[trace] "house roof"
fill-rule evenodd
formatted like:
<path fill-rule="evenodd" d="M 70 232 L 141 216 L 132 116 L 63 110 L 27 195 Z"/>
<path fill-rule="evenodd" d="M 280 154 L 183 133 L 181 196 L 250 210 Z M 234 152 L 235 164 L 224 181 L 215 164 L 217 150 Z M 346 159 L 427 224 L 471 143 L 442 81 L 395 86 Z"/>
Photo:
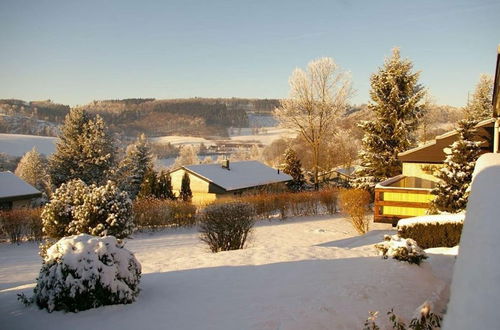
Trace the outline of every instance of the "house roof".
<path fill-rule="evenodd" d="M 446 155 L 443 149 L 450 146 L 454 142 L 457 140 L 458 130 L 453 130 L 438 136 L 433 140 L 422 145 L 398 154 L 398 158 L 403 162 L 439 163 L 444 162 Z M 491 118 L 479 122 L 476 126 L 476 140 L 483 142 L 481 146 L 485 152 L 491 152 L 492 148 L 493 130 L 495 118 Z"/>
<path fill-rule="evenodd" d="M 239 162 L 231 162 L 228 169 L 224 168 L 219 164 L 206 164 L 183 166 L 184 169 L 202 178 L 219 186 L 227 191 L 237 190 L 269 184 L 290 181 L 292 177 L 276 170 L 257 161 L 241 161 Z"/>
<path fill-rule="evenodd" d="M 33 198 L 41 196 L 41 192 L 11 172 L 7 171 L 5 172 L 0 172 L 0 200 L 16 200 L 26 198 Z"/>

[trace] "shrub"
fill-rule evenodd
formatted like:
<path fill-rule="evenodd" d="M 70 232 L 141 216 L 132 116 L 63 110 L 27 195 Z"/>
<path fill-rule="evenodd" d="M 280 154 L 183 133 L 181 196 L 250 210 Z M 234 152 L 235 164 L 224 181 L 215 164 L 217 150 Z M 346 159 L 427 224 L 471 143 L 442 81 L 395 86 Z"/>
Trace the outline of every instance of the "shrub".
<path fill-rule="evenodd" d="M 391 257 L 397 260 L 412 263 L 419 265 L 421 261 L 427 258 L 427 256 L 424 251 L 420 248 L 414 240 L 402 238 L 397 235 L 384 235 L 384 242 L 379 243 L 375 244 L 375 248 L 381 252 L 384 259 Z"/>
<path fill-rule="evenodd" d="M 366 215 L 367 215 L 368 207 L 369 206 L 371 197 L 369 192 L 365 190 L 359 189 L 345 189 L 340 192 L 340 197 L 342 210 L 348 214 L 352 225 L 358 233 L 363 234 L 369 231 L 369 220 Z"/>
<path fill-rule="evenodd" d="M 321 203 L 326 209 L 329 215 L 330 214 L 334 214 L 338 211 L 337 210 L 338 190 L 336 189 L 328 188 L 330 189 L 325 189 L 318 192 Z"/>
<path fill-rule="evenodd" d="M 57 310 L 76 312 L 105 305 L 133 303 L 139 292 L 139 283 L 141 272 L 141 266 L 132 253 L 123 247 L 123 243 L 112 236 L 108 236 L 101 238 L 83 234 L 63 238 L 47 250 L 37 281 L 33 297 L 28 299 L 22 294 L 19 299 L 25 303 L 35 302 L 41 308 L 45 308 L 50 312 Z"/>
<path fill-rule="evenodd" d="M 391 323 L 392 329 L 401 330 L 405 330 L 409 329 L 416 330 L 429 330 L 440 329 L 442 320 L 441 316 L 432 312 L 432 306 L 430 302 L 427 301 L 417 308 L 414 316 L 407 327 L 406 323 L 398 316 L 394 313 L 394 309 L 391 309 L 387 314 Z M 365 321 L 363 330 L 378 330 L 381 328 L 376 324 L 376 320 L 378 317 L 378 312 L 369 312 L 370 315 L 366 321 Z"/>
<path fill-rule="evenodd" d="M 231 202 L 226 204 L 216 204 L 206 207 L 201 216 L 200 231 L 200 239 L 209 245 L 210 251 L 215 252 L 242 249 L 254 224 L 254 212 L 251 206 L 247 203 L 235 202 Z"/>
<path fill-rule="evenodd" d="M 98 186 L 94 185 L 88 186 L 82 181 L 77 179 L 61 185 L 52 196 L 51 201 L 44 208 L 42 213 L 43 229 L 46 235 L 52 238 L 59 238 L 70 235 L 84 233 L 102 236 L 113 235 L 119 238 L 126 237 L 132 233 L 133 227 L 132 204 L 126 192 L 121 192 L 113 182 L 109 181 L 103 186 Z"/>
<path fill-rule="evenodd" d="M 150 229 L 154 230 L 158 228 L 174 226 L 193 226 L 196 222 L 196 207 L 188 202 L 184 202 L 179 200 L 175 201 L 162 199 L 146 198 L 140 198 L 134 201 L 133 208 L 135 223 L 140 229 Z"/>
<path fill-rule="evenodd" d="M 405 238 L 410 238 L 416 241 L 420 247 L 424 249 L 436 247 L 452 247 L 459 244 L 463 225 L 463 216 L 459 217 L 456 215 L 446 215 L 430 216 L 407 219 L 399 221 L 397 229 L 398 231 L 398 235 Z M 423 221 L 419 223 L 417 219 L 422 219 Z M 437 221 L 429 221 L 433 219 Z M 415 218 L 414 222 L 411 221 Z"/>
<path fill-rule="evenodd" d="M 17 209 L 0 212 L 0 226 L 2 231 L 9 239 L 13 243 L 18 243 L 24 239 L 33 240 L 42 240 L 42 224 L 40 215 L 41 211 L 38 207 L 37 209 Z"/>

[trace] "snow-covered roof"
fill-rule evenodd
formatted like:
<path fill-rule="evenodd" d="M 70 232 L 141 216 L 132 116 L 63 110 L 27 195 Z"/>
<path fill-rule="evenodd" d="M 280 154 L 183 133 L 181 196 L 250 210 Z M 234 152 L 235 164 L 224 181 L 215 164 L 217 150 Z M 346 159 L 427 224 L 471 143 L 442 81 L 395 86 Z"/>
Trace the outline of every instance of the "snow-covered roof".
<path fill-rule="evenodd" d="M 36 189 L 32 186 L 11 172 L 7 171 L 5 172 L 0 172 L 0 199 L 10 199 L 8 198 L 18 199 L 22 197 L 30 198 L 40 196 L 41 192 Z"/>
<path fill-rule="evenodd" d="M 227 191 L 235 190 L 259 186 L 269 184 L 290 181 L 292 177 L 276 170 L 257 161 L 242 161 L 238 162 L 229 162 L 229 170 L 223 167 L 219 164 L 205 164 L 184 166 L 185 169 L 221 187 Z"/>

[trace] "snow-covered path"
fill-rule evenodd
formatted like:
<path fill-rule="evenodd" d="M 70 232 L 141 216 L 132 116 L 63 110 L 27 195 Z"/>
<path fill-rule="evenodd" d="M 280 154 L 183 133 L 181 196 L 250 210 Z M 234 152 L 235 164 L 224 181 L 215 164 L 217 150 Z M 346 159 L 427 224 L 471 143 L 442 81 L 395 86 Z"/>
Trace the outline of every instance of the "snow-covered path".
<path fill-rule="evenodd" d="M 196 229 L 178 229 L 154 233 L 142 233 L 127 242 L 127 248 L 135 252 L 143 266 L 142 291 L 137 301 L 130 305 L 110 306 L 74 314 L 55 312 L 51 314 L 33 307 L 26 308 L 16 301 L 16 294 L 20 292 L 30 293 L 32 288 L 18 287 L 25 284 L 31 286 L 40 266 L 36 245 L 29 243 L 17 247 L 0 243 L 0 328 L 11 329 L 187 329 L 360 329 L 370 310 L 380 310 L 382 315 L 392 307 L 404 317 L 410 317 L 417 306 L 427 299 L 434 299 L 438 306 L 447 298 L 447 288 L 455 256 L 442 254 L 445 249 L 437 249 L 432 257 L 420 267 L 378 257 L 371 244 L 379 242 L 391 226 L 376 224 L 370 233 L 362 237 L 356 236 L 349 223 L 341 217 L 318 216 L 305 218 L 294 218 L 284 221 L 260 222 L 255 229 L 251 243 L 247 249 L 213 254 L 199 241 Z"/>

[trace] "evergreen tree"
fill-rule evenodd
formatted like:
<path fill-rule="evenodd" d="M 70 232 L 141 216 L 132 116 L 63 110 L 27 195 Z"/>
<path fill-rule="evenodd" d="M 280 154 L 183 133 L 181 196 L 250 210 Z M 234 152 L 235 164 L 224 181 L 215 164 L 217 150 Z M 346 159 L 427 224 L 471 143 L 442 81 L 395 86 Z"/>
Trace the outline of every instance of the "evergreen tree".
<path fill-rule="evenodd" d="M 82 109 L 77 108 L 71 110 L 66 117 L 60 133 L 55 152 L 50 159 L 50 174 L 51 182 L 55 187 L 59 187 L 63 183 L 75 179 L 80 179 L 89 185 L 93 183 L 100 184 L 105 183 L 112 167 L 115 161 L 115 148 L 112 139 L 102 118 L 97 115 L 94 120 Z"/>
<path fill-rule="evenodd" d="M 477 84 L 471 100 L 467 105 L 465 109 L 466 118 L 469 120 L 479 121 L 493 117 L 493 108 L 492 104 L 493 88 L 493 79 L 490 75 L 482 74 Z"/>
<path fill-rule="evenodd" d="M 32 150 L 27 152 L 21 159 L 15 171 L 16 175 L 39 190 L 43 192 L 46 190 L 48 182 L 48 178 L 45 161 L 35 147 Z"/>
<path fill-rule="evenodd" d="M 461 120 L 458 124 L 458 140 L 453 143 L 450 147 L 450 151 L 446 157 L 443 168 L 441 168 L 437 176 L 440 180 L 436 187 L 431 191 L 437 197 L 432 201 L 431 209 L 436 209 L 443 212 L 449 212 L 454 213 L 462 211 L 466 208 L 469 192 L 469 187 L 472 179 L 472 175 L 476 161 L 480 153 L 480 142 L 473 141 L 475 130 L 476 121 Z"/>
<path fill-rule="evenodd" d="M 419 72 L 412 72 L 413 65 L 410 60 L 401 58 L 399 49 L 395 48 L 390 58 L 386 59 L 384 65 L 370 78 L 371 84 L 370 96 L 371 100 L 367 107 L 374 113 L 374 119 L 361 122 L 359 126 L 364 130 L 364 136 L 362 142 L 362 150 L 360 154 L 361 162 L 361 169 L 357 174 L 356 186 L 372 188 L 374 184 L 383 180 L 401 173 L 401 163 L 398 159 L 397 155 L 413 146 L 415 142 L 415 132 L 418 126 L 418 122 L 424 113 L 423 99 L 426 92 L 418 82 Z"/>
<path fill-rule="evenodd" d="M 302 167 L 301 162 L 298 158 L 296 152 L 292 148 L 288 148 L 285 152 L 284 156 L 285 164 L 283 171 L 284 173 L 289 175 L 292 177 L 292 181 L 288 182 L 287 185 L 289 189 L 295 192 L 303 190 L 305 185 L 305 181 L 304 176 L 302 172 Z"/>
<path fill-rule="evenodd" d="M 134 144 L 128 146 L 126 156 L 120 165 L 119 176 L 120 185 L 121 189 L 129 193 L 130 198 L 134 199 L 141 189 L 141 186 L 147 173 L 152 172 L 154 176 L 153 165 L 153 158 L 150 147 L 144 134 L 141 134 Z M 154 181 L 156 181 L 155 177 Z"/>
<path fill-rule="evenodd" d="M 189 174 L 186 172 L 185 172 L 182 179 L 181 186 L 180 196 L 179 196 L 183 201 L 188 202 L 186 201 L 191 201 L 192 197 L 192 192 L 190 186 L 190 181 Z"/>
<path fill-rule="evenodd" d="M 176 199 L 175 195 L 173 191 L 170 174 L 166 172 L 162 171 L 161 171 L 158 176 L 156 192 L 156 196 L 159 198 L 164 199 L 169 199 L 174 200 Z"/>
<path fill-rule="evenodd" d="M 140 190 L 137 196 L 140 198 L 156 197 L 155 193 L 157 189 L 157 185 L 158 179 L 156 173 L 153 169 L 149 169 L 144 176 L 142 183 L 140 187 Z"/>

